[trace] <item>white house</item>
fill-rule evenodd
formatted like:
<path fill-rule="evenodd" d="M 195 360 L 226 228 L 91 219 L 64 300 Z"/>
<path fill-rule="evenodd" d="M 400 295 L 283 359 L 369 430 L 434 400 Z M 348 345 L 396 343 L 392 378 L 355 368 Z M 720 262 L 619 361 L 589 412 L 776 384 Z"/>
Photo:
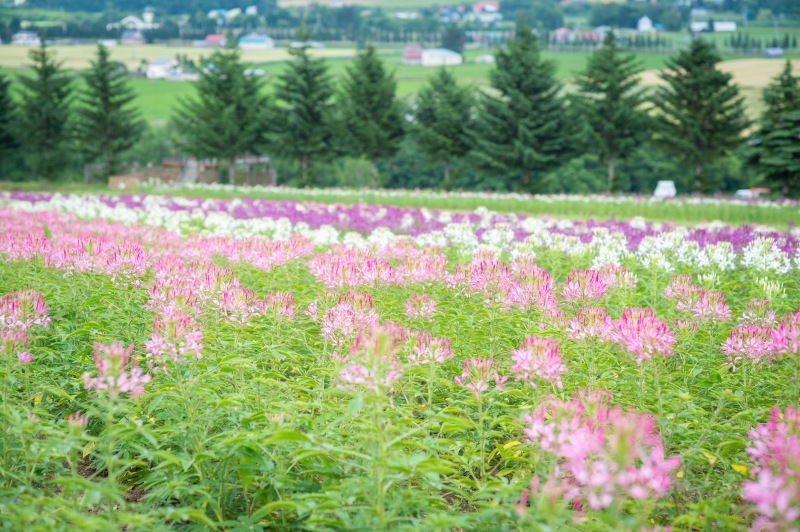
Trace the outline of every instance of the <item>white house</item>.
<path fill-rule="evenodd" d="M 181 71 L 177 60 L 165 58 L 157 58 L 148 62 L 145 74 L 147 79 L 166 79 L 175 77 L 180 75 Z"/>
<path fill-rule="evenodd" d="M 709 29 L 709 23 L 706 21 L 699 21 L 695 22 L 690 22 L 690 31 L 693 33 L 698 33 L 710 30 Z"/>
<path fill-rule="evenodd" d="M 250 16 L 257 16 L 258 14 L 258 8 L 256 5 L 252 5 L 245 8 L 245 15 Z"/>
<path fill-rule="evenodd" d="M 275 47 L 273 39 L 266 35 L 260 34 L 249 34 L 239 38 L 238 43 L 240 48 L 244 50 L 260 50 L 271 49 Z"/>
<path fill-rule="evenodd" d="M 25 31 L 21 31 L 12 35 L 11 43 L 12 45 L 27 46 L 38 46 L 42 43 L 38 34 L 34 32 Z"/>
<path fill-rule="evenodd" d="M 422 66 L 430 67 L 443 66 L 449 66 L 460 65 L 463 63 L 463 59 L 462 55 L 450 50 L 442 48 L 436 48 L 432 49 L 426 49 L 422 51 L 421 62 Z"/>
<path fill-rule="evenodd" d="M 143 31 L 160 28 L 160 24 L 154 22 L 154 15 L 152 11 L 147 10 L 143 13 L 141 18 L 131 15 L 125 17 L 117 23 L 110 23 L 106 25 L 107 30 L 122 28 L 128 30 Z"/>
<path fill-rule="evenodd" d="M 483 54 L 485 55 L 480 55 L 475 58 L 475 62 L 481 64 L 492 64 L 496 63 L 496 58 L 494 55 L 488 54 Z"/>
<path fill-rule="evenodd" d="M 229 20 L 233 20 L 237 17 L 242 15 L 242 10 L 239 8 L 235 8 L 228 10 L 225 15 L 225 18 Z"/>
<path fill-rule="evenodd" d="M 714 21 L 713 28 L 714 32 L 737 32 L 737 26 L 736 22 L 728 21 Z"/>
<path fill-rule="evenodd" d="M 654 31 L 654 27 L 652 19 L 647 16 L 643 16 L 638 20 L 637 25 L 637 30 L 640 32 L 650 32 Z"/>

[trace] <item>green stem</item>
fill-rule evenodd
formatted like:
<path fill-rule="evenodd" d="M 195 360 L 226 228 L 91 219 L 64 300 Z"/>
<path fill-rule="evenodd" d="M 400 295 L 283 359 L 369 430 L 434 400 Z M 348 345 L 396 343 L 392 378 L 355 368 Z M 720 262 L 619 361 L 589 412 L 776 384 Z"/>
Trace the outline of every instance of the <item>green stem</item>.
<path fill-rule="evenodd" d="M 433 387 L 436 370 L 435 363 L 431 360 L 429 363 L 428 393 L 427 406 L 430 412 L 433 408 Z"/>
<path fill-rule="evenodd" d="M 639 408 L 640 412 L 644 412 L 645 380 L 645 369 L 642 361 L 639 365 L 639 383 L 640 387 L 639 400 Z"/>
<path fill-rule="evenodd" d="M 107 483 L 109 487 L 109 493 L 113 493 L 117 490 L 116 479 L 116 465 L 114 461 L 115 443 L 113 433 L 113 427 L 116 411 L 116 398 L 112 395 L 108 393 L 106 403 L 105 430 L 107 432 L 104 461 L 106 465 L 107 477 Z M 109 498 L 108 516 L 112 524 L 114 521 L 114 502 L 113 498 Z"/>
<path fill-rule="evenodd" d="M 5 373 L 2 384 L 2 397 L 3 419 L 2 424 L 3 428 L 2 433 L 2 442 L 3 446 L 2 455 L 2 459 L 3 485 L 6 486 L 6 474 L 9 470 L 9 445 L 10 443 L 8 421 L 9 411 L 9 405 L 8 388 L 11 378 L 10 350 L 6 347 L 6 352 L 3 357 L 5 364 Z"/>
<path fill-rule="evenodd" d="M 477 395 L 478 417 L 479 444 L 480 462 L 481 480 L 485 479 L 485 436 L 483 412 L 482 399 L 481 395 Z"/>
<path fill-rule="evenodd" d="M 384 490 L 385 480 L 386 444 L 384 436 L 384 428 L 380 416 L 380 412 L 377 406 L 374 406 L 372 414 L 373 428 L 376 434 L 377 448 L 377 455 L 373 463 L 373 470 L 376 494 L 375 499 L 375 509 L 378 522 L 378 530 L 386 530 L 384 502 L 385 495 Z"/>

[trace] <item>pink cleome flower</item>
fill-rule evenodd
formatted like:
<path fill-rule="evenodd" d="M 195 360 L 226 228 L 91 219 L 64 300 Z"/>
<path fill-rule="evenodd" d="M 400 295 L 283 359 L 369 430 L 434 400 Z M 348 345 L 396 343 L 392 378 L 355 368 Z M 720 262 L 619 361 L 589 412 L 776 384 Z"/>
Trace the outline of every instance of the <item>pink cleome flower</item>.
<path fill-rule="evenodd" d="M 537 387 L 537 381 L 551 382 L 559 388 L 563 388 L 561 374 L 566 372 L 567 368 L 562 362 L 562 358 L 558 351 L 558 343 L 552 339 L 527 336 L 517 350 L 511 350 L 511 358 L 514 363 L 510 371 L 518 379 L 535 388 Z"/>
<path fill-rule="evenodd" d="M 800 518 L 800 411 L 788 406 L 782 413 L 776 405 L 771 412 L 768 423 L 757 426 L 750 434 L 752 445 L 747 448 L 747 452 L 755 462 L 753 472 L 756 476 L 755 480 L 745 482 L 743 488 L 743 499 L 755 505 L 760 517 L 754 526 L 755 530 L 795 530 Z"/>
<path fill-rule="evenodd" d="M 614 325 L 605 308 L 601 307 L 583 307 L 578 312 L 577 316 L 568 322 L 566 326 L 569 337 L 575 340 L 597 340 L 603 342 L 611 340 L 614 329 Z"/>
<path fill-rule="evenodd" d="M 509 378 L 506 376 L 500 377 L 496 371 L 492 371 L 494 361 L 494 357 L 483 357 L 481 358 L 468 358 L 464 360 L 464 367 L 461 375 L 454 378 L 455 383 L 474 393 L 476 397 L 479 397 L 490 388 L 488 384 L 490 380 L 494 380 L 496 389 L 500 389 Z"/>
<path fill-rule="evenodd" d="M 639 500 L 658 498 L 665 495 L 671 482 L 670 474 L 679 464 L 679 457 L 667 458 L 653 418 L 609 405 L 611 396 L 602 390 L 591 393 L 581 392 L 566 402 L 549 396 L 532 414 L 523 418 L 530 426 L 524 431 L 526 436 L 553 464 L 553 471 L 545 487 L 549 497 L 561 497 L 576 504 L 587 503 L 593 510 L 600 510 L 626 497 Z M 535 482 L 530 489 L 535 493 L 540 487 Z"/>
<path fill-rule="evenodd" d="M 771 329 L 761 326 L 737 326 L 732 329 L 728 339 L 722 344 L 721 349 L 727 360 L 726 366 L 730 366 L 735 372 L 737 365 L 749 359 L 754 365 L 772 361 L 777 353 L 776 343 Z"/>
<path fill-rule="evenodd" d="M 93 378 L 88 371 L 84 375 L 84 387 L 88 390 L 107 393 L 113 396 L 117 396 L 124 393 L 130 393 L 132 399 L 144 392 L 144 385 L 151 380 L 151 376 L 143 373 L 141 369 L 136 366 L 135 360 L 131 355 L 133 348 L 133 344 L 126 348 L 116 341 L 109 345 L 95 343 L 94 352 L 94 359 L 97 376 Z"/>
<path fill-rule="evenodd" d="M 411 319 L 425 320 L 430 322 L 434 321 L 432 317 L 436 310 L 436 302 L 429 298 L 428 294 L 414 294 L 409 299 L 405 306 L 406 312 L 406 316 Z"/>
<path fill-rule="evenodd" d="M 612 340 L 622 346 L 635 356 L 637 363 L 640 364 L 656 355 L 669 356 L 673 354 L 674 336 L 664 321 L 657 318 L 652 308 L 625 308 L 619 320 L 614 320 L 614 330 L 611 336 Z"/>

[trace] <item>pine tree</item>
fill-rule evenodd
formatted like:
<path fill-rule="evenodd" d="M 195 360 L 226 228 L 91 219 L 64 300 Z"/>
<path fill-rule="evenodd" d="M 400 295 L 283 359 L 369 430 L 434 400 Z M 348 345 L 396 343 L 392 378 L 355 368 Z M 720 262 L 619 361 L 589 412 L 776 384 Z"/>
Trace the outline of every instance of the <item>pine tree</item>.
<path fill-rule="evenodd" d="M 344 138 L 350 154 L 356 157 L 365 157 L 370 163 L 372 186 L 377 186 L 377 171 L 376 160 L 393 156 L 397 151 L 403 135 L 403 108 L 395 96 L 396 84 L 393 74 L 387 73 L 373 46 L 368 46 L 363 52 L 359 53 L 352 66 L 348 68 L 339 98 L 339 106 Z"/>
<path fill-rule="evenodd" d="M 300 161 L 302 184 L 309 184 L 309 168 L 315 159 L 323 159 L 332 154 L 333 137 L 330 125 L 333 91 L 327 65 L 323 60 L 316 60 L 311 58 L 306 47 L 289 50 L 294 59 L 280 77 L 275 95 L 282 104 L 276 115 L 276 135 L 277 147 L 284 156 Z"/>
<path fill-rule="evenodd" d="M 246 68 L 240 59 L 240 51 L 234 44 L 214 52 L 202 69 L 199 79 L 196 83 L 197 98 L 180 100 L 173 121 L 178 131 L 180 145 L 195 157 L 215 159 L 227 165 L 229 183 L 235 183 L 236 174 L 235 161 L 239 156 L 256 153 L 263 142 L 265 117 L 268 110 L 266 97 L 263 92 L 261 79 L 245 73 Z"/>
<path fill-rule="evenodd" d="M 92 61 L 90 69 L 85 75 L 86 87 L 79 100 L 81 105 L 77 109 L 76 136 L 80 143 L 80 148 L 87 161 L 101 160 L 103 167 L 102 175 L 106 178 L 116 170 L 118 156 L 134 146 L 139 139 L 144 128 L 144 122 L 140 119 L 138 110 L 130 105 L 136 97 L 125 81 L 126 69 L 122 63 L 110 60 L 108 49 L 99 44 L 96 59 Z"/>
<path fill-rule="evenodd" d="M 471 89 L 467 87 L 460 87 L 453 76 L 443 67 L 419 93 L 416 99 L 415 122 L 411 129 L 412 134 L 422 151 L 431 159 L 444 162 L 445 166 L 443 185 L 445 189 L 451 188 L 451 164 L 454 159 L 465 156 L 471 149 L 472 110 L 473 98 Z"/>
<path fill-rule="evenodd" d="M 29 165 L 37 177 L 41 177 L 47 180 L 54 180 L 66 162 L 68 153 L 67 148 L 70 130 L 71 80 L 54 57 L 54 52 L 47 48 L 43 37 L 40 47 L 29 52 L 32 62 L 33 76 L 20 76 L 19 81 L 23 88 L 20 104 L 14 125 L 17 139 L 23 149 Z"/>
<path fill-rule="evenodd" d="M 450 24 L 445 29 L 442 35 L 442 47 L 456 52 L 462 55 L 467 39 L 464 29 L 455 24 Z"/>
<path fill-rule="evenodd" d="M 505 175 L 517 173 L 520 187 L 527 189 L 532 187 L 531 176 L 535 173 L 543 173 L 559 167 L 571 153 L 573 143 L 565 117 L 565 105 L 559 94 L 561 88 L 554 78 L 555 64 L 542 58 L 536 38 L 527 24 L 521 23 L 517 27 L 516 37 L 496 54 L 496 67 L 490 74 L 491 85 L 497 94 L 483 94 L 478 105 L 478 116 L 475 122 L 474 153 L 478 163 L 484 170 L 501 173 Z"/>
<path fill-rule="evenodd" d="M 589 58 L 586 71 L 576 80 L 581 94 L 578 101 L 584 117 L 588 124 L 590 131 L 589 147 L 595 151 L 602 161 L 606 162 L 608 169 L 608 191 L 612 192 L 614 184 L 615 164 L 619 159 L 624 159 L 642 143 L 647 134 L 647 125 L 646 114 L 640 109 L 644 99 L 637 75 L 642 71 L 633 54 L 626 52 L 617 45 L 613 32 L 608 32 L 604 41 L 603 47 L 594 52 Z"/>
<path fill-rule="evenodd" d="M 0 179 L 4 178 L 6 173 L 6 162 L 13 150 L 17 147 L 17 143 L 12 131 L 13 117 L 15 113 L 15 107 L 10 92 L 11 81 L 0 71 L 0 161 L 2 161 L 2 167 L 0 167 Z"/>
<path fill-rule="evenodd" d="M 766 108 L 761 118 L 759 130 L 754 136 L 753 151 L 750 161 L 761 173 L 768 185 L 780 190 L 785 195 L 800 193 L 800 77 L 793 75 L 791 62 L 787 60 L 784 70 L 764 91 L 763 98 Z"/>
<path fill-rule="evenodd" d="M 713 45 L 699 39 L 693 41 L 690 47 L 667 61 L 667 67 L 660 75 L 667 85 L 658 91 L 654 101 L 657 111 L 655 122 L 656 129 L 655 140 L 669 153 L 673 155 L 685 166 L 693 170 L 695 178 L 695 187 L 699 189 L 703 186 L 703 167 L 728 154 L 742 143 L 742 132 L 749 125 L 744 112 L 743 98 L 731 75 L 717 70 L 717 65 L 721 60 Z"/>

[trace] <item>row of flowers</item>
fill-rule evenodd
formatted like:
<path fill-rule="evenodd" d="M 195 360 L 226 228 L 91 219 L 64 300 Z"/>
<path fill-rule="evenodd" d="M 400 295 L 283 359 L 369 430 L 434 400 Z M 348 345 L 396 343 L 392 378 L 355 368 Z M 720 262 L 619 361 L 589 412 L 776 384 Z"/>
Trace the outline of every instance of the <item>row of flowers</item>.
<path fill-rule="evenodd" d="M 741 267 L 759 274 L 786 274 L 800 267 L 800 229 L 783 232 L 771 228 L 747 226 L 733 227 L 718 224 L 690 227 L 648 223 L 640 219 L 628 221 L 570 221 L 497 214 L 484 209 L 471 213 L 462 213 L 364 205 L 351 206 L 241 199 L 227 200 L 207 200 L 150 196 L 67 196 L 19 193 L 5 193 L 7 209 L 0 210 L 0 218 L 11 219 L 20 211 L 38 214 L 31 220 L 11 225 L 31 230 L 55 219 L 59 224 L 70 223 L 74 215 L 83 220 L 99 218 L 131 225 L 131 237 L 146 230 L 140 226 L 164 228 L 174 234 L 165 237 L 174 242 L 179 234 L 215 236 L 239 240 L 262 236 L 278 242 L 303 237 L 313 246 L 344 244 L 356 248 L 384 248 L 408 242 L 419 248 L 446 248 L 466 255 L 484 252 L 515 258 L 534 257 L 549 252 L 590 259 L 595 270 L 606 264 L 620 264 L 632 260 L 646 267 L 670 272 L 685 268 L 703 272 L 725 272 Z"/>

